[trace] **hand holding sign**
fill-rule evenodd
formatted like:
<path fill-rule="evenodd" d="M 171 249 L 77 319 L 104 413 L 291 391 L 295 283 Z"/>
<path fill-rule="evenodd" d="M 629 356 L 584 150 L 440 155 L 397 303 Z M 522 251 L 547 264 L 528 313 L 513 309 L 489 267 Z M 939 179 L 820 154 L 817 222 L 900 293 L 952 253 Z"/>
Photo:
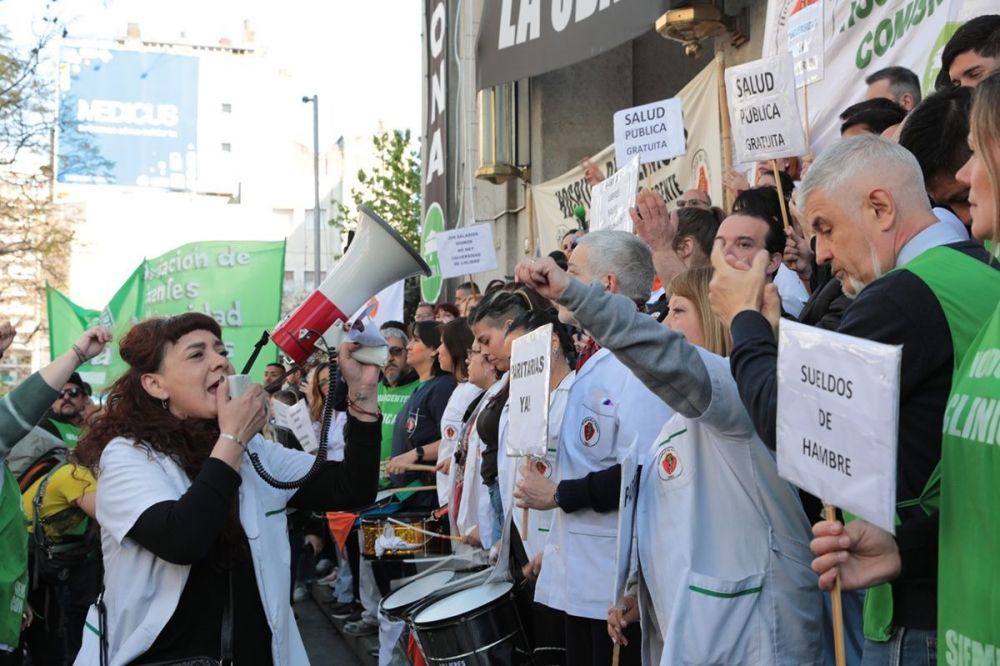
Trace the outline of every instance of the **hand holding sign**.
<path fill-rule="evenodd" d="M 846 526 L 837 521 L 822 521 L 813 526 L 814 538 L 809 546 L 816 557 L 812 563 L 812 568 L 819 576 L 819 586 L 825 590 L 831 590 L 838 575 L 844 589 L 852 590 L 868 588 L 893 579 L 901 572 L 901 562 L 898 547 L 892 535 L 863 520 L 854 520 Z"/>

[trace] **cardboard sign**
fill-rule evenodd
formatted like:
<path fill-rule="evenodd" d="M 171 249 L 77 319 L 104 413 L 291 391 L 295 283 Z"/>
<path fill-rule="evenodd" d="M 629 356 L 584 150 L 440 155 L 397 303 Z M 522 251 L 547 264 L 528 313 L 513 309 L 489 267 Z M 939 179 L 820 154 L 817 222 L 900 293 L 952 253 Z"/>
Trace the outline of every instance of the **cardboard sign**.
<path fill-rule="evenodd" d="M 788 17 L 788 49 L 793 58 L 796 89 L 821 81 L 824 74 L 823 0 L 817 0 L 811 4 L 801 7 Z"/>
<path fill-rule="evenodd" d="M 899 381 L 902 347 L 870 341 L 783 320 L 779 332 L 777 428 L 777 462 L 779 474 L 797 486 L 894 534 L 896 494 L 896 462 L 899 404 Z"/>
<path fill-rule="evenodd" d="M 805 139 L 794 87 L 794 67 L 791 54 L 785 54 L 726 69 L 725 76 L 736 162 L 750 162 L 802 155 L 806 153 Z"/>
<path fill-rule="evenodd" d="M 436 236 L 437 251 L 441 269 L 441 277 L 446 278 L 495 270 L 498 264 L 492 234 L 492 225 L 487 223 L 440 232 Z"/>
<path fill-rule="evenodd" d="M 642 164 L 670 159 L 686 153 L 682 104 L 682 100 L 677 97 L 622 110 L 614 113 L 614 141 L 617 163 L 624 164 L 633 156 L 639 155 Z"/>
<path fill-rule="evenodd" d="M 618 521 L 616 560 L 616 572 L 613 595 L 613 603 L 618 603 L 625 595 L 629 575 L 637 552 L 634 528 L 641 469 L 638 464 L 638 439 L 636 435 L 627 449 L 624 457 L 621 462 L 621 479 L 620 502 Z"/>
<path fill-rule="evenodd" d="M 639 155 L 635 155 L 620 169 L 592 189 L 591 231 L 604 229 L 633 231 L 633 225 L 628 209 L 634 205 L 638 184 L 640 161 Z"/>
<path fill-rule="evenodd" d="M 553 326 L 548 324 L 520 337 L 513 341 L 510 361 L 509 430 L 506 447 L 508 456 L 528 456 L 545 457 L 548 446 L 548 427 L 549 395 Z"/>

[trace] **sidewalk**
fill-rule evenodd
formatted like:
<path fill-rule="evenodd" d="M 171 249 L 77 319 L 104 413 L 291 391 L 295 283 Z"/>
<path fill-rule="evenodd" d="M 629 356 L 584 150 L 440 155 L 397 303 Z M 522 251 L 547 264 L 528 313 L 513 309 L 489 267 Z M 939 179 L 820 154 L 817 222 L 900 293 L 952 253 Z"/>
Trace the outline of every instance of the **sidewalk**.
<path fill-rule="evenodd" d="M 334 618 L 330 613 L 330 603 L 333 598 L 329 586 L 313 582 L 308 586 L 310 594 L 316 605 L 337 631 L 355 655 L 360 663 L 366 666 L 377 666 L 378 659 L 369 655 L 370 650 L 378 648 L 378 634 L 358 637 L 344 633 L 343 628 L 346 623 L 345 619 Z"/>

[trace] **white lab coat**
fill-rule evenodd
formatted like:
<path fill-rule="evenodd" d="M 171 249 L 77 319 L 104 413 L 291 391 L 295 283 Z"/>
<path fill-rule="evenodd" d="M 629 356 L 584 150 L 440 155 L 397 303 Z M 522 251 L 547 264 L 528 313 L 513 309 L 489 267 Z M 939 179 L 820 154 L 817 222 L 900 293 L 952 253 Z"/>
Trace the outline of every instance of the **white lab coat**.
<path fill-rule="evenodd" d="M 558 467 L 556 481 L 580 478 L 618 463 L 635 436 L 641 442 L 650 442 L 673 412 L 605 348 L 592 356 L 577 374 L 569 393 L 558 446 Z M 615 560 L 618 511 L 598 513 L 589 508 L 570 513 L 555 510 L 548 540 L 544 548 L 542 568 L 535 590 L 535 601 L 574 616 L 601 620 L 606 619 L 608 609 L 614 602 Z"/>
<path fill-rule="evenodd" d="M 455 520 L 460 534 L 468 536 L 474 528 L 479 527 L 479 535 L 483 548 L 488 550 L 493 544 L 493 530 L 494 518 L 487 486 L 482 482 L 481 471 L 481 462 L 484 445 L 471 418 L 466 427 L 473 427 L 469 437 L 463 481 L 463 491 L 459 512 Z M 486 403 L 506 385 L 506 375 L 486 390 L 476 410 L 476 417 Z"/>
<path fill-rule="evenodd" d="M 513 496 L 513 491 L 518 480 L 522 478 L 520 469 L 523 458 L 506 456 L 506 446 L 509 429 L 509 400 L 501 414 L 500 423 L 500 452 L 498 470 L 498 476 L 504 508 L 513 507 L 513 519 L 520 535 L 528 558 L 532 558 L 537 554 L 541 553 L 550 531 L 552 520 L 555 510 L 540 511 L 532 509 L 528 511 L 528 531 L 523 530 L 524 510 L 516 508 Z M 542 473 L 548 478 L 556 478 L 558 463 L 558 443 L 570 390 L 575 379 L 575 371 L 571 371 L 549 395 L 548 432 L 548 443 L 546 455 L 542 461 L 537 461 L 543 466 Z"/>
<path fill-rule="evenodd" d="M 700 418 L 686 418 L 676 413 L 641 457 L 642 466 L 635 520 L 640 574 L 639 598 L 643 641 L 642 664 L 784 664 L 797 666 L 822 663 L 822 598 L 810 569 L 809 526 L 795 490 L 778 476 L 774 455 L 761 443 L 742 404 L 727 360 L 699 349 L 713 385 L 710 405 Z"/>
<path fill-rule="evenodd" d="M 179 499 L 192 484 L 179 465 L 167 455 L 133 444 L 132 440 L 117 437 L 108 444 L 101 457 L 97 494 L 97 518 L 100 524 L 105 573 L 105 600 L 108 616 L 109 666 L 126 665 L 147 651 L 174 613 L 191 569 L 188 565 L 173 564 L 159 558 L 126 536 L 142 513 L 156 503 Z M 240 521 L 248 539 L 260 598 L 272 635 L 272 658 L 275 665 L 301 666 L 309 663 L 289 602 L 290 560 L 285 507 L 295 490 L 278 490 L 268 485 L 254 472 L 248 456 L 244 456 L 239 471 L 242 481 L 239 490 Z M 247 450 L 258 454 L 265 468 L 278 479 L 299 478 L 312 466 L 315 456 L 286 448 L 256 435 L 247 445 Z M 92 666 L 99 663 L 98 635 L 85 629 L 83 645 L 74 663 L 78 666 Z M 98 628 L 97 611 L 92 607 L 88 616 L 88 625 Z"/>
<path fill-rule="evenodd" d="M 441 436 L 437 457 L 439 462 L 453 457 L 456 445 L 461 435 L 463 428 L 462 418 L 471 403 L 482 391 L 479 387 L 468 382 L 458 384 L 450 397 L 440 422 Z M 451 501 L 451 494 L 453 489 L 454 476 L 439 470 L 436 474 L 436 482 L 439 506 L 448 506 Z"/>

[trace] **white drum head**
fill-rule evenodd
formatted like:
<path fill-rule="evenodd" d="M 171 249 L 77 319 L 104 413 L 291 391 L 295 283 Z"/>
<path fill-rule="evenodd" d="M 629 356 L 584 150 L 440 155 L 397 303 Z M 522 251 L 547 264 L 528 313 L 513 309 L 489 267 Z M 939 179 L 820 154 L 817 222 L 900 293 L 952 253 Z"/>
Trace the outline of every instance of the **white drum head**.
<path fill-rule="evenodd" d="M 430 624 L 458 617 L 465 613 L 478 609 L 487 605 L 510 592 L 514 584 L 508 581 L 487 584 L 467 589 L 448 596 L 428 606 L 413 618 L 415 625 Z"/>
<path fill-rule="evenodd" d="M 453 579 L 455 575 L 453 571 L 441 571 L 432 573 L 412 581 L 389 595 L 382 602 L 383 608 L 389 611 L 405 607 L 418 601 L 438 590 Z"/>

